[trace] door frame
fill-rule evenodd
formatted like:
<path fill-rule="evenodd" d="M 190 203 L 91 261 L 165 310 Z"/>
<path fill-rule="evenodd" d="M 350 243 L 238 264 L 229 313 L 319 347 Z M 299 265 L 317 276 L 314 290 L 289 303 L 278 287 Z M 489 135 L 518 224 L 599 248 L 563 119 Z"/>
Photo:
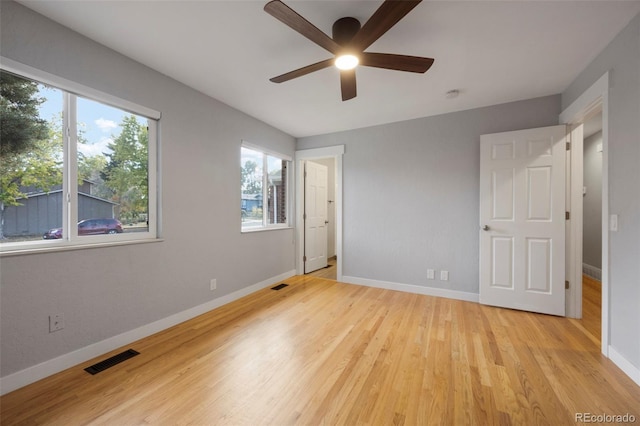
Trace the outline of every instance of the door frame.
<path fill-rule="evenodd" d="M 336 252 L 336 266 L 337 270 L 336 279 L 342 281 L 342 266 L 343 252 L 342 248 L 343 234 L 342 226 L 343 220 L 343 157 L 345 149 L 344 145 L 337 145 L 328 147 L 311 149 L 299 150 L 295 152 L 295 187 L 296 201 L 295 206 L 296 264 L 296 273 L 301 276 L 304 272 L 304 221 L 303 217 L 304 209 L 304 188 L 303 161 L 330 158 L 334 158 L 335 164 L 335 188 Z"/>
<path fill-rule="evenodd" d="M 582 93 L 574 102 L 561 112 L 559 118 L 560 122 L 570 126 L 583 123 L 586 116 L 599 106 L 602 110 L 602 213 L 602 276 L 601 280 L 602 288 L 601 345 L 601 351 L 604 356 L 609 357 L 609 319 L 610 315 L 609 296 L 609 267 L 610 263 L 608 222 L 609 218 L 608 169 L 608 125 L 609 103 L 608 99 L 609 83 L 609 73 L 606 72 L 591 86 Z M 569 279 L 572 283 L 567 296 L 570 300 L 568 316 L 575 317 L 581 317 L 582 307 L 582 255 L 580 249 L 580 258 L 572 258 Z M 582 220 L 580 216 L 580 227 L 572 227 L 571 241 L 582 240 Z M 572 197 L 579 195 L 581 201 L 583 188 L 572 185 L 571 189 Z M 573 149 L 571 163 L 578 162 L 582 166 L 583 158 L 574 158 Z"/>

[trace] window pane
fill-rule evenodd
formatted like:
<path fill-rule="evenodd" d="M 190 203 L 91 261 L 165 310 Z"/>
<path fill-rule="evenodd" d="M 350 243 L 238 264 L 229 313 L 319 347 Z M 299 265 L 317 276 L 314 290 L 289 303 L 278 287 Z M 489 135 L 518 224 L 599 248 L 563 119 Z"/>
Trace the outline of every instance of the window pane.
<path fill-rule="evenodd" d="M 148 193 L 148 128 L 147 119 L 100 103 L 79 97 L 77 101 L 78 153 L 78 236 L 89 235 L 111 234 L 148 231 L 149 198 Z"/>
<path fill-rule="evenodd" d="M 242 228 L 247 229 L 259 227 L 263 227 L 263 153 L 243 147 L 241 149 L 241 206 Z"/>
<path fill-rule="evenodd" d="M 5 72 L 0 72 L 1 111 L 0 158 L 0 243 L 47 239 L 62 239 L 63 211 L 62 183 L 63 179 L 63 149 L 62 126 L 63 92 Z"/>
<path fill-rule="evenodd" d="M 286 214 L 286 198 L 287 176 L 287 161 L 281 159 L 276 157 L 267 156 L 268 178 L 268 224 L 278 224 L 287 223 Z"/>

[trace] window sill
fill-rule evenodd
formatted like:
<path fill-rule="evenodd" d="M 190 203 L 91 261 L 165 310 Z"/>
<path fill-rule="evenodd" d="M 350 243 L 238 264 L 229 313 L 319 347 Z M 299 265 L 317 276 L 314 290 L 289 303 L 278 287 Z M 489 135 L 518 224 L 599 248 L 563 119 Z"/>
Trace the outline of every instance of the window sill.
<path fill-rule="evenodd" d="M 279 227 L 270 227 L 264 228 L 264 227 L 249 229 L 245 229 L 241 230 L 241 234 L 247 234 L 259 232 L 284 230 L 293 229 L 295 229 L 291 226 L 283 226 Z"/>
<path fill-rule="evenodd" d="M 21 255 L 40 254 L 54 252 L 58 252 L 91 249 L 127 245 L 144 244 L 160 242 L 164 242 L 164 239 L 158 238 L 150 238 L 148 239 L 128 240 L 118 241 L 102 242 L 79 244 L 59 246 L 43 247 L 33 248 L 35 247 L 8 249 L 0 252 L 0 258 Z"/>

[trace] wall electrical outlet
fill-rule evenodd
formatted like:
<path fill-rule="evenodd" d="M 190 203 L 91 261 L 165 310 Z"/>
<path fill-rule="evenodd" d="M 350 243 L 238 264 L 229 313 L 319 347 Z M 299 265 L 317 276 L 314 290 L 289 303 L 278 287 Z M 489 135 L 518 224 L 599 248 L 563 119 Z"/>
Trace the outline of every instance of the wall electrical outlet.
<path fill-rule="evenodd" d="M 217 287 L 217 279 L 211 279 L 210 282 L 210 290 L 212 291 L 216 289 Z"/>
<path fill-rule="evenodd" d="M 427 269 L 427 279 L 431 280 L 435 279 L 435 271 L 432 269 Z"/>
<path fill-rule="evenodd" d="M 49 331 L 50 333 L 61 330 L 64 328 L 64 319 L 63 314 L 56 314 L 54 315 L 50 315 L 49 318 Z"/>
<path fill-rule="evenodd" d="M 440 271 L 440 280 L 443 281 L 448 281 L 449 279 L 449 272 L 445 270 L 441 270 L 443 271 Z"/>

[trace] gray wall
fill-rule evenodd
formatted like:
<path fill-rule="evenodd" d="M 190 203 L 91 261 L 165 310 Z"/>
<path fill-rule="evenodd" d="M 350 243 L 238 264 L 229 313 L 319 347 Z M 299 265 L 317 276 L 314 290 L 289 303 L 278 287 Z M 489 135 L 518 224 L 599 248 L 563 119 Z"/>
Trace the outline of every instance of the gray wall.
<path fill-rule="evenodd" d="M 298 150 L 344 144 L 343 175 L 343 233 L 343 272 L 345 276 L 478 293 L 479 279 L 479 187 L 480 135 L 490 133 L 546 126 L 557 124 L 561 99 L 558 95 L 344 132 L 298 139 Z M 449 281 L 426 280 L 427 268 L 450 271 Z"/>
<path fill-rule="evenodd" d="M 601 270 L 602 235 L 602 152 L 598 152 L 598 146 L 602 144 L 602 132 L 598 132 L 584 140 L 584 184 L 586 191 L 583 197 L 583 263 L 597 268 Z"/>
<path fill-rule="evenodd" d="M 629 24 L 593 61 L 562 94 L 562 109 L 566 108 L 606 72 L 610 71 L 608 134 L 608 172 L 609 206 L 610 214 L 619 214 L 619 231 L 609 233 L 610 344 L 613 348 L 636 368 L 640 369 L 640 295 L 640 69 L 640 13 Z"/>
<path fill-rule="evenodd" d="M 150 323 L 294 269 L 294 236 L 292 230 L 240 234 L 240 143 L 244 140 L 293 156 L 295 145 L 294 138 L 83 37 L 13 2 L 1 1 L 0 52 L 3 56 L 162 112 L 160 124 L 162 159 L 162 216 L 163 242 L 61 252 L 4 257 L 0 259 L 1 281 L 0 376 L 6 375 Z M 55 333 L 48 333 L 48 314 L 64 313 L 65 329 Z M 210 278 L 217 278 L 217 291 L 209 291 Z M 188 188 L 200 187 L 197 198 Z"/>

